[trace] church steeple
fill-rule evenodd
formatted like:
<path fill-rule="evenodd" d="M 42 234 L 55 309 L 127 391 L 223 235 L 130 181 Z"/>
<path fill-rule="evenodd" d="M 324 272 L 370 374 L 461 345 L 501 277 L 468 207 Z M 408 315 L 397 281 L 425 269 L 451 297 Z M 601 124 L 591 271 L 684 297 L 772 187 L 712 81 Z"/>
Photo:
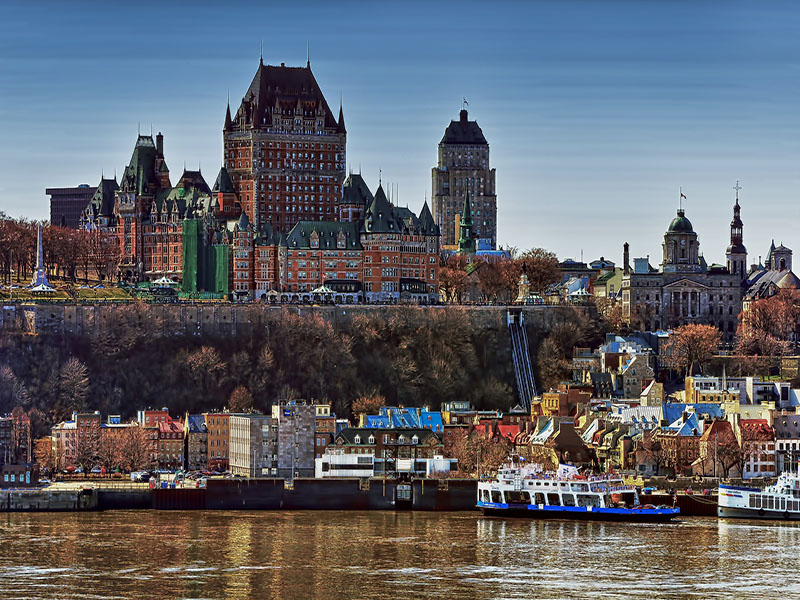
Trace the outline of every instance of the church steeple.
<path fill-rule="evenodd" d="M 733 209 L 733 218 L 730 225 L 730 244 L 726 252 L 727 266 L 730 273 L 742 280 L 746 279 L 747 273 L 747 252 L 743 242 L 743 224 L 740 214 L 741 209 L 738 196 L 739 190 L 742 189 L 737 181 L 733 189 L 736 191 L 735 202 Z"/>
<path fill-rule="evenodd" d="M 472 231 L 473 225 L 469 190 L 467 190 L 465 197 L 460 223 L 460 236 L 458 254 L 475 254 L 476 250 L 475 242 Z"/>

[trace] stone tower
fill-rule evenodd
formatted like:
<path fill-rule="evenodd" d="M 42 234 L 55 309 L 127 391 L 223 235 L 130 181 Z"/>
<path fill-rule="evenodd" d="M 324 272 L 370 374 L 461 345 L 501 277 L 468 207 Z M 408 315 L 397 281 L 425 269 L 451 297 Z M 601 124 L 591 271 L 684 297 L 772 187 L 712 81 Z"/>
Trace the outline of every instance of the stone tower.
<path fill-rule="evenodd" d="M 685 215 L 683 208 L 677 210 L 677 216 L 672 220 L 668 229 L 664 236 L 662 269 L 664 273 L 701 273 L 703 269 L 699 259 L 699 241 L 691 223 Z"/>
<path fill-rule="evenodd" d="M 472 213 L 475 238 L 489 240 L 492 249 L 497 248 L 497 202 L 495 186 L 495 169 L 490 168 L 489 145 L 476 121 L 469 121 L 467 110 L 462 109 L 458 121 L 451 121 L 438 147 L 438 165 L 432 169 L 432 210 L 435 222 L 441 228 L 443 244 L 453 246 L 457 244 L 460 233 L 456 226 L 456 217 L 461 211 L 464 198 L 468 191 L 472 199 Z"/>

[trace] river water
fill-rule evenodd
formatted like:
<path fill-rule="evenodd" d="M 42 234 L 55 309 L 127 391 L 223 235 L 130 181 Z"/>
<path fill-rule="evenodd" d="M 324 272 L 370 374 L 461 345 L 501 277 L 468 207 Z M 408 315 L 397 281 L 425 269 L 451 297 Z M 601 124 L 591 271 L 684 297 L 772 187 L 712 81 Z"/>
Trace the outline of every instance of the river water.
<path fill-rule="evenodd" d="M 410 598 L 680 598 L 800 598 L 798 579 L 800 524 L 689 518 L 682 523 L 641 525 L 559 521 L 537 521 L 484 518 L 475 513 L 345 512 L 226 512 L 113 511 L 100 513 L 0 514 L 0 598 L 192 598 Z"/>

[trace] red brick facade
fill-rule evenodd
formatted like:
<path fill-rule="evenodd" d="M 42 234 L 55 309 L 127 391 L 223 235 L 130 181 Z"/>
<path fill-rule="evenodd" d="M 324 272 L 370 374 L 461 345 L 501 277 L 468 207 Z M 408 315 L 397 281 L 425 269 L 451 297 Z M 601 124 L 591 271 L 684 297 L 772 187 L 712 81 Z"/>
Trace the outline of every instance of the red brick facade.
<path fill-rule="evenodd" d="M 233 118 L 228 107 L 223 134 L 224 161 L 243 209 L 252 224 L 259 229 L 269 223 L 276 231 L 287 232 L 301 220 L 329 221 L 338 219 L 341 187 L 344 181 L 346 164 L 346 131 L 341 107 L 338 121 L 331 111 L 308 64 L 304 67 L 293 67 L 264 65 L 262 61 Z"/>
<path fill-rule="evenodd" d="M 155 280 L 165 276 L 181 282 L 187 253 L 204 244 L 188 234 L 184 243 L 184 219 L 201 219 L 201 238 L 229 246 L 229 288 L 234 299 L 285 302 L 308 300 L 313 289 L 330 288 L 329 300 L 344 302 L 435 302 L 438 298 L 439 230 L 426 203 L 419 215 L 390 203 L 380 185 L 374 196 L 360 175 L 352 174 L 345 182 L 346 132 L 341 106 L 337 120 L 328 106 L 308 64 L 304 67 L 268 66 L 261 63 L 233 118 L 228 106 L 223 132 L 224 164 L 211 190 L 199 171 L 185 171 L 173 188 L 163 153 L 163 136 L 140 136 L 118 186 L 115 180 L 102 180 L 82 220 L 83 227 L 107 229 L 116 235 L 121 251 L 120 275 L 132 281 Z M 200 290 L 188 265 L 189 290 Z M 186 264 L 200 264 L 199 255 Z"/>

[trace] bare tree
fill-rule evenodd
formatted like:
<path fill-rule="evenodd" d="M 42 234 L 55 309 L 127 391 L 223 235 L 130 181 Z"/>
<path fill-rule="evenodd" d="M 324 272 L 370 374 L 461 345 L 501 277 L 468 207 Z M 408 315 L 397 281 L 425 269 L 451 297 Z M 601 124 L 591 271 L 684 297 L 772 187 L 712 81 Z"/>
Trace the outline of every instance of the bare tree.
<path fill-rule="evenodd" d="M 31 425 L 29 417 L 22 407 L 18 406 L 13 409 L 11 414 L 12 424 L 12 460 L 15 462 L 29 462 L 31 459 L 32 446 L 31 433 Z"/>
<path fill-rule="evenodd" d="M 656 430 L 644 431 L 639 442 L 639 449 L 642 453 L 643 458 L 655 465 L 657 476 L 666 461 L 666 454 L 662 444 L 658 437 L 658 433 Z"/>
<path fill-rule="evenodd" d="M 88 370 L 84 363 L 75 357 L 70 357 L 62 364 L 59 374 L 59 390 L 57 410 L 60 414 L 53 414 L 54 422 L 66 417 L 71 408 L 80 412 L 85 410 L 89 391 L 89 383 Z"/>
<path fill-rule="evenodd" d="M 440 258 L 439 282 L 441 291 L 446 301 L 452 303 L 461 303 L 467 287 L 467 274 L 466 270 L 468 263 L 467 257 L 463 255 L 450 255 L 452 256 Z"/>
<path fill-rule="evenodd" d="M 689 375 L 693 374 L 695 365 L 699 368 L 701 373 L 704 364 L 708 362 L 718 349 L 721 339 L 721 331 L 712 325 L 690 324 L 676 328 L 670 335 L 664 349 L 664 360 L 666 364 Z"/>
<path fill-rule="evenodd" d="M 55 470 L 56 466 L 56 457 L 53 448 L 52 437 L 46 437 L 38 438 L 34 443 L 34 456 L 41 469 L 49 473 Z"/>
<path fill-rule="evenodd" d="M 351 411 L 354 417 L 356 417 L 362 414 L 369 415 L 373 415 L 377 414 L 380 408 L 385 405 L 385 397 L 378 393 L 377 389 L 374 389 L 353 400 L 351 407 Z"/>
<path fill-rule="evenodd" d="M 447 436 L 445 447 L 445 454 L 449 457 L 458 459 L 458 472 L 462 475 L 471 477 L 494 473 L 507 459 L 513 448 L 508 439 L 501 436 L 494 435 L 493 431 L 486 432 L 485 427 L 483 425 L 473 428 L 465 428 L 458 430 Z"/>
<path fill-rule="evenodd" d="M 89 471 L 98 463 L 101 447 L 101 443 L 98 432 L 88 429 L 84 430 L 77 429 L 73 444 L 73 465 L 81 467 L 85 473 Z"/>
<path fill-rule="evenodd" d="M 531 287 L 534 292 L 541 293 L 549 286 L 561 280 L 561 272 L 558 265 L 558 259 L 554 253 L 542 248 L 533 248 L 523 252 L 515 262 L 518 269 L 514 274 L 514 281 L 518 280 L 522 273 L 523 265 L 527 274 Z"/>
<path fill-rule="evenodd" d="M 228 409 L 232 412 L 238 413 L 250 411 L 254 408 L 254 401 L 252 393 L 244 386 L 239 385 L 232 392 L 228 400 Z"/>
<path fill-rule="evenodd" d="M 134 471 L 152 467 L 152 460 L 151 456 L 154 451 L 151 433 L 148 429 L 138 424 L 127 427 L 117 438 L 118 448 L 118 456 L 119 466 L 124 469 L 130 471 Z"/>

